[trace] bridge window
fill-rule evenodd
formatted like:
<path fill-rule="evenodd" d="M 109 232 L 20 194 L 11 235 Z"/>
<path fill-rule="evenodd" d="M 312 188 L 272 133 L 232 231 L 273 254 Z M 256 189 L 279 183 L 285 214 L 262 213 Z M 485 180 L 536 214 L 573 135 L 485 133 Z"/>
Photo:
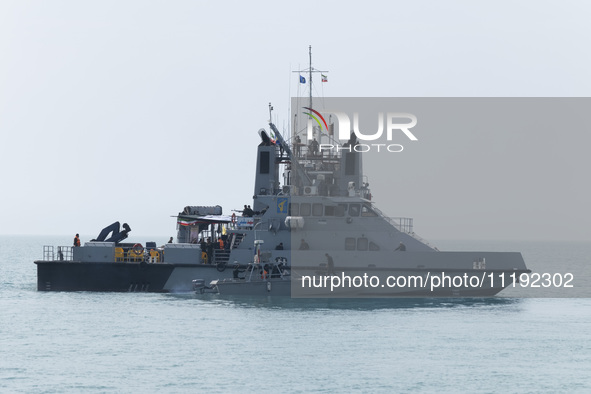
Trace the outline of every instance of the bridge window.
<path fill-rule="evenodd" d="M 300 212 L 299 205 L 298 203 L 290 203 L 289 208 L 289 215 L 292 216 L 299 216 Z"/>
<path fill-rule="evenodd" d="M 356 244 L 356 239 L 351 237 L 347 237 L 349 238 L 345 238 L 345 250 L 355 250 Z"/>
<path fill-rule="evenodd" d="M 349 204 L 349 215 L 353 217 L 355 217 L 359 216 L 360 209 L 360 205 L 358 204 Z"/>
<path fill-rule="evenodd" d="M 369 250 L 372 251 L 379 251 L 380 249 L 380 247 L 376 244 L 373 242 L 369 242 Z"/>
<path fill-rule="evenodd" d="M 348 152 L 344 154 L 346 158 L 345 165 L 345 175 L 355 175 L 356 165 L 356 152 Z"/>
<path fill-rule="evenodd" d="M 313 216 L 322 216 L 323 214 L 323 205 L 320 203 L 314 203 L 312 209 L 313 207 Z"/>
<path fill-rule="evenodd" d="M 260 154 L 259 166 L 260 174 L 267 174 L 269 173 L 270 165 L 270 155 L 268 151 L 261 151 Z"/>
<path fill-rule="evenodd" d="M 368 249 L 368 239 L 364 237 L 362 237 L 357 239 L 357 250 L 362 251 L 367 251 Z"/>
<path fill-rule="evenodd" d="M 347 204 L 338 204 L 335 211 L 335 216 L 339 217 L 343 217 L 344 216 L 346 211 L 347 211 Z"/>
<path fill-rule="evenodd" d="M 302 203 L 300 206 L 300 215 L 303 216 L 310 216 L 311 212 L 311 207 L 310 203 Z"/>
<path fill-rule="evenodd" d="M 324 213 L 325 215 L 326 216 L 335 216 L 335 206 L 326 206 L 324 207 L 325 211 Z"/>
<path fill-rule="evenodd" d="M 378 216 L 371 208 L 369 205 L 365 204 L 362 207 L 361 216 L 364 217 L 374 217 Z"/>

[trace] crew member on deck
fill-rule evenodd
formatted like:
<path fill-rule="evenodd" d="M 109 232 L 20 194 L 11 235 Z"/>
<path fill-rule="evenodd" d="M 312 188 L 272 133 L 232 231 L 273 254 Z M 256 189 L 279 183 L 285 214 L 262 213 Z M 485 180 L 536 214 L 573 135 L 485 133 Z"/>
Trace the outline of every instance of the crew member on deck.
<path fill-rule="evenodd" d="M 310 248 L 307 242 L 303 239 L 301 239 L 301 243 L 299 249 L 300 250 L 309 250 Z"/>
<path fill-rule="evenodd" d="M 169 241 L 167 242 L 169 243 L 173 243 L 173 237 L 170 237 Z"/>
<path fill-rule="evenodd" d="M 243 216 L 246 217 L 253 217 L 254 215 L 254 211 L 249 207 L 251 206 L 244 205 Z"/>
<path fill-rule="evenodd" d="M 300 157 L 301 147 L 301 139 L 299 135 L 297 137 L 296 135 L 294 146 L 294 152 L 296 157 Z"/>
<path fill-rule="evenodd" d="M 315 156 L 316 155 L 318 154 L 319 144 L 318 142 L 314 137 L 313 141 L 310 142 L 309 147 L 310 154 Z"/>
<path fill-rule="evenodd" d="M 332 257 L 327 253 L 325 253 L 325 256 L 327 260 L 327 274 L 329 275 L 333 275 L 334 273 L 334 262 Z"/>
<path fill-rule="evenodd" d="M 79 247 L 81 245 L 80 241 L 79 234 L 77 233 L 74 238 L 73 246 L 75 247 Z"/>
<path fill-rule="evenodd" d="M 275 249 L 276 250 L 284 250 L 284 248 L 283 243 L 281 243 L 277 245 Z"/>
<path fill-rule="evenodd" d="M 206 247 L 208 258 L 208 260 L 212 258 L 214 246 L 210 237 L 207 238 Z"/>

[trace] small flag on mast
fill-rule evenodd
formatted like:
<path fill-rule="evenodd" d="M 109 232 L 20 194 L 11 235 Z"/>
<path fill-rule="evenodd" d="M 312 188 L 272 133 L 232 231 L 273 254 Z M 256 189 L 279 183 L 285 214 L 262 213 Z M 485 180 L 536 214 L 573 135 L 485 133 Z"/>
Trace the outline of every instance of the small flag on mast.
<path fill-rule="evenodd" d="M 327 82 L 328 80 L 327 81 L 327 76 L 323 74 L 321 74 L 322 82 Z"/>
<path fill-rule="evenodd" d="M 304 84 L 306 83 L 306 79 L 302 76 L 300 74 L 300 83 Z"/>

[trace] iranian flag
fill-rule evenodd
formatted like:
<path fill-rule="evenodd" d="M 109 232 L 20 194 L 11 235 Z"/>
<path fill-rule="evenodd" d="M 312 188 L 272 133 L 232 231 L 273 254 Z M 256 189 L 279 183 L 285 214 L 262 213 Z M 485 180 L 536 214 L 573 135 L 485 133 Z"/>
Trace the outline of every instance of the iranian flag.
<path fill-rule="evenodd" d="M 184 226 L 188 226 L 192 225 L 197 224 L 198 221 L 193 219 L 190 219 L 178 218 L 177 223 L 180 225 Z"/>

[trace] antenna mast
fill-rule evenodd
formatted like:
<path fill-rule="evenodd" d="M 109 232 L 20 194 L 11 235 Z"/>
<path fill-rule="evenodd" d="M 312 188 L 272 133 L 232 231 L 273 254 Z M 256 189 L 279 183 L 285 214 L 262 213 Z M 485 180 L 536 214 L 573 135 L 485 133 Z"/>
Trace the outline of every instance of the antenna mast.
<path fill-rule="evenodd" d="M 309 45 L 309 108 L 313 108 L 312 97 L 312 58 L 311 45 Z"/>
<path fill-rule="evenodd" d="M 309 83 L 309 108 L 313 108 L 313 101 L 312 97 L 313 89 L 313 73 L 328 73 L 328 71 L 318 70 L 313 68 L 312 65 L 312 57 L 311 44 L 309 47 L 309 68 L 304 70 L 302 70 L 292 71 L 292 72 L 300 74 L 307 72 L 308 73 Z M 302 83 L 306 83 L 304 82 L 299 82 Z"/>
<path fill-rule="evenodd" d="M 329 72 L 327 71 L 317 70 L 312 67 L 312 54 L 311 45 L 309 45 L 309 68 L 304 70 L 291 71 L 300 75 L 300 83 L 305 83 L 305 78 L 303 78 L 301 74 L 307 72 L 308 74 L 309 82 L 308 80 L 309 86 L 309 109 L 313 108 L 313 100 L 312 96 L 313 92 L 313 73 L 321 73 L 321 75 Z M 294 124 L 297 118 L 297 113 L 294 115 Z M 296 128 L 295 123 L 294 125 L 294 132 Z M 293 133 L 295 135 L 298 133 Z"/>

